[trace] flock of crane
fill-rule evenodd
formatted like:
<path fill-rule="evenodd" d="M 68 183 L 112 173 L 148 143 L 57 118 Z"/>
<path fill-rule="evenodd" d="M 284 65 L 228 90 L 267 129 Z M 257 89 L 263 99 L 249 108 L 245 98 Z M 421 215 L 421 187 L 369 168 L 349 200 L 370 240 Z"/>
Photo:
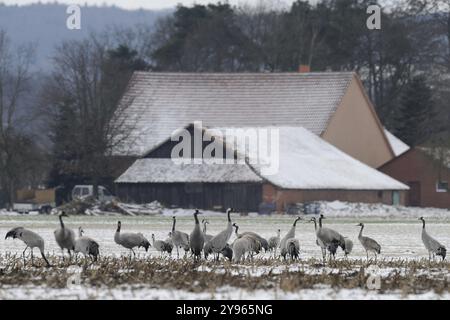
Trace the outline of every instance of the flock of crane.
<path fill-rule="evenodd" d="M 300 248 L 299 240 L 295 238 L 296 226 L 301 217 L 296 218 L 287 234 L 281 239 L 281 230 L 277 229 L 277 234 L 267 240 L 254 232 L 247 232 L 239 233 L 239 226 L 231 220 L 231 207 L 227 212 L 227 224 L 224 230 L 215 235 L 207 234 L 207 220 L 202 220 L 203 229 L 197 216 L 201 213 L 196 209 L 193 215 L 195 224 L 193 231 L 189 234 L 176 230 L 176 216 L 173 217 L 172 229 L 166 240 L 156 240 L 152 233 L 152 245 L 162 255 L 166 254 L 171 255 L 174 247 L 179 258 L 179 250 L 183 248 L 185 256 L 190 253 L 197 262 L 203 255 L 206 260 L 212 254 L 218 262 L 220 255 L 234 262 L 239 262 L 246 258 L 251 259 L 263 250 L 267 252 L 273 252 L 273 256 L 277 257 L 277 249 L 280 249 L 280 255 L 285 259 L 295 260 L 299 258 Z M 54 233 L 56 242 L 61 249 L 64 257 L 64 248 L 68 251 L 70 259 L 73 252 L 83 254 L 86 258 L 90 256 L 95 263 L 99 254 L 99 244 L 90 237 L 83 236 L 83 229 L 79 226 L 77 238 L 74 231 L 64 225 L 63 218 L 68 216 L 62 211 L 59 215 L 60 226 Z M 324 263 L 328 252 L 330 259 L 334 259 L 339 246 L 346 256 L 352 252 L 353 242 L 336 231 L 332 229 L 324 227 L 322 223 L 325 217 L 321 214 L 318 220 L 313 216 L 308 222 L 313 222 L 316 234 L 316 243 L 321 249 Z M 38 248 L 47 266 L 51 266 L 44 252 L 44 239 L 33 231 L 18 226 L 9 231 L 6 235 L 5 240 L 9 238 L 20 239 L 25 243 L 26 247 L 22 255 L 25 263 L 25 254 L 27 249 L 31 249 L 31 261 L 33 265 L 33 249 Z M 121 233 L 121 224 L 119 220 L 114 237 L 115 243 L 130 250 L 135 257 L 134 248 L 144 248 L 147 252 L 151 244 L 142 233 Z M 428 234 L 425 228 L 425 219 L 420 217 L 423 224 L 422 233 L 422 241 L 429 254 L 429 259 L 434 259 L 436 255 L 445 259 L 446 253 L 446 248 Z M 376 259 L 381 252 L 381 246 L 373 239 L 362 235 L 364 224 L 359 222 L 360 231 L 358 238 L 369 260 L 369 253 L 373 253 Z M 236 238 L 232 244 L 228 243 L 233 233 L 233 227 Z"/>

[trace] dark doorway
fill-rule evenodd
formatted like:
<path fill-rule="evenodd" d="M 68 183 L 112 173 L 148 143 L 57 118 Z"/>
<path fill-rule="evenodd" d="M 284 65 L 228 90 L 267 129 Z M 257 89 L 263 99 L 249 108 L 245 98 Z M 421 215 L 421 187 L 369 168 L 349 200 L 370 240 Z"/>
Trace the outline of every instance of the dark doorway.
<path fill-rule="evenodd" d="M 421 183 L 418 181 L 412 181 L 414 182 L 409 182 L 407 183 L 410 188 L 409 192 L 407 193 L 409 194 L 408 201 L 408 205 L 411 206 L 421 206 Z"/>

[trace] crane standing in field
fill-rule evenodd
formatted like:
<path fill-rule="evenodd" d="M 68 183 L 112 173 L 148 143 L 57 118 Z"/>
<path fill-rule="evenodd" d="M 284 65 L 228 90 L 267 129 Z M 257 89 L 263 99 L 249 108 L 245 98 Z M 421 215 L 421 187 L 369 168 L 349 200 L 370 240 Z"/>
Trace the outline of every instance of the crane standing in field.
<path fill-rule="evenodd" d="M 297 217 L 294 222 L 291 228 L 288 232 L 282 239 L 279 246 L 281 250 L 281 254 L 285 259 L 287 252 L 286 243 L 288 239 L 295 238 L 295 233 L 296 225 L 299 220 L 302 220 L 301 217 Z"/>
<path fill-rule="evenodd" d="M 445 246 L 442 245 L 436 240 L 428 234 L 425 228 L 425 220 L 422 216 L 418 219 L 421 220 L 423 224 L 422 231 L 422 241 L 429 254 L 429 260 L 434 259 L 435 255 L 441 256 L 443 261 L 445 259 L 446 255 L 446 250 Z"/>
<path fill-rule="evenodd" d="M 381 254 L 381 247 L 374 239 L 367 237 L 363 236 L 362 234 L 364 227 L 364 223 L 360 223 L 356 226 L 360 226 L 361 228 L 359 233 L 358 238 L 364 248 L 366 252 L 367 258 L 368 261 L 369 257 L 369 252 L 373 252 L 375 255 L 375 262 L 377 259 L 377 254 Z"/>
<path fill-rule="evenodd" d="M 268 241 L 269 250 L 272 251 L 274 251 L 274 258 L 276 255 L 276 251 L 281 239 L 280 237 L 281 231 L 279 228 L 277 231 L 277 236 L 270 237 Z"/>
<path fill-rule="evenodd" d="M 46 263 L 49 268 L 51 266 L 44 253 L 44 242 L 43 238 L 36 233 L 30 230 L 26 229 L 22 227 L 16 227 L 9 231 L 6 235 L 5 240 L 11 237 L 14 239 L 18 239 L 25 243 L 26 247 L 23 252 L 24 267 L 25 265 L 25 252 L 29 247 L 31 251 L 31 257 L 32 263 L 34 266 L 33 255 L 33 249 L 37 247 L 40 251 L 42 257 Z"/>
<path fill-rule="evenodd" d="M 97 259 L 99 255 L 99 244 L 91 238 L 83 236 L 84 231 L 80 225 L 79 230 L 79 236 L 80 237 L 75 240 L 74 252 L 77 253 L 82 253 L 85 257 L 88 256 L 92 256 L 94 261 L 97 261 Z"/>
<path fill-rule="evenodd" d="M 179 250 L 180 246 L 184 250 L 185 254 L 186 255 L 190 248 L 189 241 L 189 235 L 186 233 L 176 230 L 176 217 L 174 216 L 172 217 L 173 221 L 172 229 L 171 233 L 171 237 L 173 245 L 176 247 L 177 251 L 177 256 L 179 259 Z"/>
<path fill-rule="evenodd" d="M 67 250 L 69 254 L 69 261 L 71 258 L 71 253 L 75 248 L 75 232 L 71 229 L 65 227 L 62 217 L 68 217 L 68 215 L 63 211 L 59 214 L 60 228 L 54 231 L 54 233 L 55 239 L 58 245 L 61 249 L 63 254 L 63 260 L 64 258 L 64 249 L 68 249 Z"/>
<path fill-rule="evenodd" d="M 199 260 L 201 256 L 201 253 L 203 249 L 205 241 L 204 234 L 201 229 L 200 226 L 198 218 L 198 214 L 200 214 L 200 213 L 197 209 L 194 213 L 194 218 L 195 224 L 194 229 L 191 233 L 189 237 L 189 244 L 195 260 Z"/>
<path fill-rule="evenodd" d="M 205 219 L 203 219 L 202 222 L 203 226 L 203 230 L 205 241 L 206 242 L 210 241 L 213 237 L 213 235 L 207 234 L 207 224 L 209 224 L 209 221 Z"/>
<path fill-rule="evenodd" d="M 318 230 L 317 225 L 317 221 L 315 217 L 312 217 L 310 221 L 310 222 L 314 222 L 314 226 L 316 234 L 316 243 L 321 249 L 323 261 L 325 261 L 326 257 L 327 246 L 317 237 L 317 232 Z"/>
<path fill-rule="evenodd" d="M 216 254 L 216 259 L 217 261 L 219 257 L 219 253 L 221 253 L 226 246 L 228 241 L 229 240 L 231 236 L 233 231 L 232 229 L 232 225 L 231 216 L 232 208 L 228 208 L 230 209 L 227 209 L 227 220 L 228 220 L 226 229 L 222 231 L 211 239 L 209 242 L 210 248 L 212 252 Z"/>
<path fill-rule="evenodd" d="M 149 241 L 144 237 L 142 233 L 121 233 L 121 221 L 118 221 L 117 229 L 115 233 L 114 238 L 115 243 L 116 243 L 132 251 L 134 258 L 136 255 L 133 249 L 133 248 L 138 247 L 138 248 L 143 247 L 144 247 L 146 252 L 147 252 L 150 245 Z"/>
<path fill-rule="evenodd" d="M 345 251 L 345 238 L 341 234 L 336 231 L 332 229 L 323 227 L 322 224 L 322 220 L 326 218 L 321 214 L 319 218 L 319 227 L 316 232 L 317 237 L 319 245 L 322 248 L 321 242 L 330 253 L 330 260 L 332 255 L 335 256 L 336 251 L 339 246 Z"/>

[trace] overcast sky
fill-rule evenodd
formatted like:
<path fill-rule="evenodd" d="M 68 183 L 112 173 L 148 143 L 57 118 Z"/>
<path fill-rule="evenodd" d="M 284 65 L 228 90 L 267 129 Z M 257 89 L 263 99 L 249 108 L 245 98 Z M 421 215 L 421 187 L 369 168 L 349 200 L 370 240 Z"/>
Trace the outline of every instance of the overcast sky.
<path fill-rule="evenodd" d="M 205 4 L 214 2 L 218 2 L 218 0 L 58 0 L 57 2 L 71 4 L 78 4 L 82 5 L 86 4 L 93 5 L 100 5 L 104 4 L 120 6 L 120 7 L 128 9 L 136 9 L 140 8 L 153 9 L 168 8 L 173 7 L 180 3 L 184 5 L 190 5 L 194 3 L 201 4 Z M 0 3 L 24 5 L 25 4 L 36 3 L 38 0 L 0 0 Z M 222 2 L 228 2 L 233 5 L 237 4 L 248 3 L 255 4 L 261 0 L 222 0 Z M 293 0 L 262 0 L 266 2 L 279 2 L 283 4 L 289 4 L 295 1 Z M 42 3 L 51 3 L 55 2 L 54 0 L 41 0 Z"/>

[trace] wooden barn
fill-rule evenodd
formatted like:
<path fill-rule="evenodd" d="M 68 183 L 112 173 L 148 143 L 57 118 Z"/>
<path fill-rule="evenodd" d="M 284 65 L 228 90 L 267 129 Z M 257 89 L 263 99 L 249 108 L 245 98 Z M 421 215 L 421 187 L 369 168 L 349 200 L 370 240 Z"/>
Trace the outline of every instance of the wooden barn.
<path fill-rule="evenodd" d="M 379 168 L 379 170 L 410 187 L 406 200 L 406 205 L 412 206 L 446 208 L 450 208 L 450 194 L 449 190 L 450 172 L 450 162 L 439 160 L 435 153 L 426 148 L 416 147 L 408 150 Z"/>
<path fill-rule="evenodd" d="M 236 132 L 247 133 L 252 129 L 256 129 L 276 130 L 279 140 L 276 149 L 276 158 L 270 157 L 277 165 L 273 171 L 264 170 L 270 163 L 256 159 L 257 155 L 243 145 L 224 140 L 224 150 L 222 155 L 233 154 L 234 163 L 209 163 L 210 158 L 198 158 L 195 164 L 194 151 L 189 152 L 191 161 L 187 163 L 176 163 L 172 157 L 172 151 L 177 143 L 168 137 L 163 143 L 148 152 L 143 158 L 139 159 L 122 175 L 116 180 L 117 192 L 120 198 L 133 202 L 149 202 L 156 199 L 167 205 L 208 209 L 224 209 L 229 206 L 242 211 L 258 211 L 262 203 L 274 204 L 277 211 L 282 211 L 292 204 L 320 200 L 359 201 L 373 203 L 400 204 L 404 203 L 406 186 L 374 169 L 351 157 L 302 127 L 262 127 L 258 128 L 229 128 Z M 211 131 L 191 125 L 186 128 L 191 137 L 199 136 L 202 142 L 202 156 L 208 145 L 207 141 L 221 141 L 226 134 L 215 137 L 213 133 L 221 130 L 225 132 L 228 128 L 215 128 Z M 258 136 L 258 144 L 268 140 L 267 136 Z M 194 148 L 193 141 L 189 141 L 190 148 Z"/>

